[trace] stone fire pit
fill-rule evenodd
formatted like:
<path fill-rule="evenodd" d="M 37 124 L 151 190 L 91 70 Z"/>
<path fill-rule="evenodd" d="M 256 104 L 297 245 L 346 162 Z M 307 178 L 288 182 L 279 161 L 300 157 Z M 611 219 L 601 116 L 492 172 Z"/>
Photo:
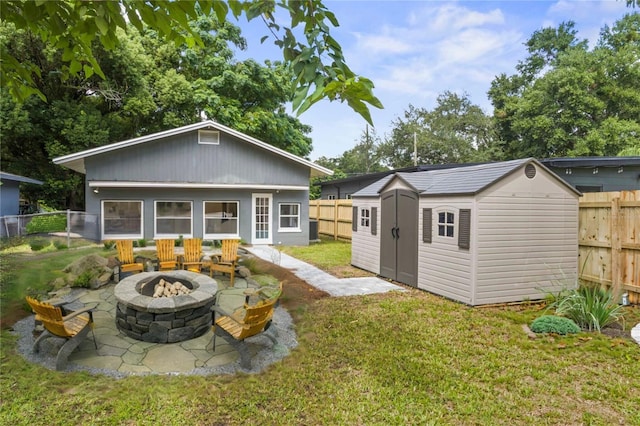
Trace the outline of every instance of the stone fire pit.
<path fill-rule="evenodd" d="M 211 328 L 211 308 L 215 302 L 215 297 L 218 287 L 215 280 L 203 274 L 179 270 L 181 271 L 145 272 L 132 275 L 120 281 L 113 291 L 118 302 L 116 312 L 116 325 L 120 331 L 135 339 L 153 343 L 173 343 L 196 338 L 206 333 Z M 171 297 L 153 297 L 153 287 L 162 279 L 171 283 L 178 282 L 190 289 L 190 293 Z"/>

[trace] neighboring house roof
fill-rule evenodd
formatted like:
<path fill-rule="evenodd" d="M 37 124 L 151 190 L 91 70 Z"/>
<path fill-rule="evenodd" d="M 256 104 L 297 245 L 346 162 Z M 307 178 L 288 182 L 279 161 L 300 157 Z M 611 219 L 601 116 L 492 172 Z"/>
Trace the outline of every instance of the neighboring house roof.
<path fill-rule="evenodd" d="M 19 182 L 41 185 L 43 184 L 43 182 L 38 180 L 13 174 L 5 172 L 0 172 L 0 180 L 9 180 Z"/>
<path fill-rule="evenodd" d="M 640 166 L 640 156 L 630 156 L 628 157 L 579 157 L 571 158 L 573 157 L 553 158 L 541 160 L 541 162 L 548 167 L 571 167 L 576 168 L 583 167 L 587 168 L 592 167 L 609 167 L 632 166 Z"/>
<path fill-rule="evenodd" d="M 56 164 L 61 165 L 81 173 L 86 173 L 84 162 L 85 158 L 136 145 L 145 143 L 172 136 L 203 129 L 215 129 L 233 136 L 267 151 L 274 153 L 302 165 L 309 167 L 311 177 L 332 175 L 333 171 L 264 142 L 228 127 L 210 120 L 160 132 L 103 146 L 59 157 L 52 160 Z"/>
<path fill-rule="evenodd" d="M 355 193 L 351 197 L 377 197 L 394 177 L 398 178 L 421 195 L 473 195 L 482 191 L 494 183 L 528 164 L 533 163 L 549 172 L 549 174 L 561 184 L 573 192 L 579 194 L 573 187 L 548 169 L 538 161 L 531 158 L 502 162 L 481 164 L 473 166 L 410 173 L 406 172 L 400 172 L 387 176 Z"/>

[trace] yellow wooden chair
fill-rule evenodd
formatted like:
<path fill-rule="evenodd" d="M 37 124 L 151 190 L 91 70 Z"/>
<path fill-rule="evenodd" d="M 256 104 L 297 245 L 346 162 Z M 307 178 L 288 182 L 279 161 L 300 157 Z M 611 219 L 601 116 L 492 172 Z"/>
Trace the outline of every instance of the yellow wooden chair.
<path fill-rule="evenodd" d="M 239 239 L 226 239 L 222 241 L 222 250 L 221 254 L 215 254 L 211 256 L 210 275 L 212 278 L 215 272 L 227 273 L 230 274 L 230 286 L 233 287 L 234 283 L 235 272 L 239 256 L 238 255 Z"/>
<path fill-rule="evenodd" d="M 183 243 L 184 247 L 184 254 L 182 258 L 182 268 L 194 272 L 201 272 L 202 266 L 206 263 L 203 259 L 202 244 L 202 240 L 199 238 L 190 238 L 188 239 L 184 239 Z"/>
<path fill-rule="evenodd" d="M 41 342 L 46 338 L 54 336 L 65 338 L 66 341 L 59 350 L 56 359 L 56 370 L 64 370 L 67 363 L 68 357 L 73 351 L 84 339 L 90 330 L 93 335 L 94 344 L 97 350 L 97 345 L 93 331 L 93 323 L 92 308 L 85 308 L 71 312 L 63 316 L 63 311 L 61 307 L 54 306 L 46 302 L 41 302 L 30 297 L 26 297 L 27 302 L 36 315 L 36 319 L 42 322 L 45 330 L 34 343 L 33 348 L 35 352 L 39 351 Z"/>
<path fill-rule="evenodd" d="M 251 369 L 251 352 L 244 339 L 263 333 L 273 344 L 277 344 L 274 328 L 271 333 L 266 332 L 270 329 L 274 311 L 282 291 L 282 282 L 279 289 L 271 288 L 270 293 L 266 293 L 266 288 L 253 292 L 249 290 L 246 294 L 244 305 L 230 314 L 220 307 L 220 300 L 224 293 L 219 295 L 213 310 L 213 349 L 215 353 L 216 341 L 216 336 L 220 336 L 240 353 L 240 366 L 245 369 Z M 256 295 L 260 296 L 263 291 L 268 295 L 269 299 L 262 299 L 253 305 L 249 304 L 250 298 Z M 217 319 L 216 312 L 220 315 Z"/>
<path fill-rule="evenodd" d="M 174 247 L 176 242 L 172 239 L 159 239 L 155 240 L 157 253 L 157 261 L 158 271 L 174 270 L 178 268 L 178 258 L 175 253 Z"/>
<path fill-rule="evenodd" d="M 135 262 L 133 251 L 133 240 L 117 240 L 116 243 L 118 254 L 118 260 L 120 264 L 120 273 L 124 273 L 131 272 L 136 273 L 144 271 L 144 264 L 142 263 Z"/>

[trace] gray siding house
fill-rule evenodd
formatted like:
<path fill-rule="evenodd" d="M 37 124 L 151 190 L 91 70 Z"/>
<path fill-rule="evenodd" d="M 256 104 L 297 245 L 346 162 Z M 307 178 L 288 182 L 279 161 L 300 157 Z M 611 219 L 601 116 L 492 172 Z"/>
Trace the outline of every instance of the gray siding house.
<path fill-rule="evenodd" d="M 580 193 L 535 159 L 523 159 L 459 168 L 389 175 L 353 195 L 352 265 L 388 278 L 471 305 L 478 305 L 540 299 L 544 297 L 544 291 L 557 291 L 564 286 L 575 285 L 578 271 L 578 200 Z"/>
<path fill-rule="evenodd" d="M 0 216 L 4 216 L 17 215 L 21 214 L 20 209 L 20 184 L 25 183 L 39 185 L 44 183 L 41 181 L 5 172 L 0 172 Z"/>
<path fill-rule="evenodd" d="M 307 245 L 309 241 L 308 215 L 309 177 L 332 175 L 332 171 L 213 121 L 204 121 L 198 123 L 76 153 L 53 159 L 55 163 L 85 174 L 86 212 L 100 215 L 101 240 L 120 239 L 146 239 L 199 237 L 205 240 L 215 240 L 238 237 L 251 244 Z"/>

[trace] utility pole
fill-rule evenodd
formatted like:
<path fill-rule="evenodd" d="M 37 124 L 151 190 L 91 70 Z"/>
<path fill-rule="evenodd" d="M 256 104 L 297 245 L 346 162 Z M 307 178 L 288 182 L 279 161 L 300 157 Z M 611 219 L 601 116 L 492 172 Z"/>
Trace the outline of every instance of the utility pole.
<path fill-rule="evenodd" d="M 417 145 L 416 132 L 414 132 L 414 153 L 413 151 L 414 166 L 417 166 Z"/>

